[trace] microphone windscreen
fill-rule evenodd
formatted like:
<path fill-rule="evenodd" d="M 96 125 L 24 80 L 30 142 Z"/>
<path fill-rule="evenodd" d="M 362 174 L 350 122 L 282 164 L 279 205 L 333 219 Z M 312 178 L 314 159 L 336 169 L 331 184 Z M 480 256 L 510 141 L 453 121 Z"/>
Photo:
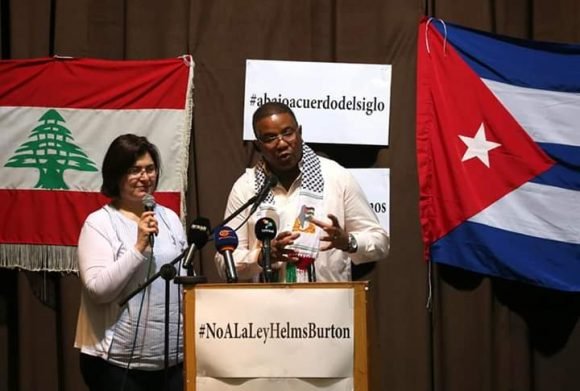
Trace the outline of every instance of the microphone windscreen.
<path fill-rule="evenodd" d="M 202 217 L 197 217 L 192 223 L 190 227 L 189 234 L 189 243 L 195 245 L 197 249 L 203 248 L 209 239 L 210 232 L 211 228 L 209 219 Z"/>
<path fill-rule="evenodd" d="M 223 226 L 218 229 L 214 232 L 214 240 L 216 248 L 219 253 L 222 253 L 226 251 L 233 251 L 237 248 L 238 244 L 238 239 L 237 235 L 233 229 L 227 226 Z"/>
<path fill-rule="evenodd" d="M 266 239 L 270 239 L 270 240 L 275 238 L 277 233 L 277 228 L 274 220 L 268 217 L 262 217 L 256 222 L 255 229 L 255 235 L 260 241 L 264 241 Z"/>
<path fill-rule="evenodd" d="M 156 205 L 155 199 L 152 194 L 147 194 L 143 197 L 142 202 L 144 207 L 146 211 L 153 211 Z"/>

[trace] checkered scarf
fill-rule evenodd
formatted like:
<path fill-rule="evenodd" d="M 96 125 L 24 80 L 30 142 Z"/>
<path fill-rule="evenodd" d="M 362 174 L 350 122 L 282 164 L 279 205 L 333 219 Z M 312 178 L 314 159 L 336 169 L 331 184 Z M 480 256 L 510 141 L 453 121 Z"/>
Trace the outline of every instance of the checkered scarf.
<path fill-rule="evenodd" d="M 303 177 L 301 187 L 305 190 L 315 193 L 322 194 L 324 189 L 324 178 L 322 177 L 319 158 L 312 149 L 304 143 L 302 145 L 302 159 L 300 165 Z M 266 164 L 263 158 L 257 163 L 255 174 L 255 190 L 257 194 L 264 184 L 268 175 Z M 270 190 L 264 201 L 273 205 L 274 201 L 272 191 Z"/>

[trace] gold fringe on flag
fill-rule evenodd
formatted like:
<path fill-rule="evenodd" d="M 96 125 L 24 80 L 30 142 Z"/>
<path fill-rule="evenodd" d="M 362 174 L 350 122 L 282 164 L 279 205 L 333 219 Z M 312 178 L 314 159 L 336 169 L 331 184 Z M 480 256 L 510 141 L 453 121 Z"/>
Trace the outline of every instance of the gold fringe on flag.
<path fill-rule="evenodd" d="M 30 271 L 72 272 L 77 274 L 78 270 L 77 247 L 73 246 L 28 245 L 24 244 L 0 244 L 0 267 L 14 269 L 22 269 Z"/>

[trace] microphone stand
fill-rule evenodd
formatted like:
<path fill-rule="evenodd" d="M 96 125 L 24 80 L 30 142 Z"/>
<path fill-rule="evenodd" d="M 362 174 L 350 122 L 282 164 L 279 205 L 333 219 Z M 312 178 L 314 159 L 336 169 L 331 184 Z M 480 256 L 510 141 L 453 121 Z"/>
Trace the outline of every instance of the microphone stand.
<path fill-rule="evenodd" d="M 133 291 L 122 300 L 119 302 L 119 306 L 123 306 L 131 299 L 137 294 L 143 290 L 158 278 L 162 275 L 164 266 L 172 267 L 184 257 L 189 251 L 189 247 L 170 262 L 162 266 L 159 271 L 152 275 L 142 284 L 141 284 Z M 186 276 L 194 279 L 191 283 L 205 283 L 207 280 L 207 278 L 203 276 Z M 185 276 L 179 276 L 182 278 Z"/>
<path fill-rule="evenodd" d="M 271 264 L 270 253 L 270 239 L 265 239 L 267 240 L 262 240 L 263 244 L 262 251 L 262 260 L 264 273 L 264 282 L 268 283 L 272 282 L 273 272 Z"/>
<path fill-rule="evenodd" d="M 220 227 L 225 225 L 234 218 L 247 208 L 252 204 L 253 204 L 257 201 L 259 201 L 257 205 L 254 205 L 255 209 L 253 208 L 250 215 L 254 213 L 260 203 L 262 203 L 267 193 L 265 193 L 265 186 L 268 186 L 268 189 L 274 186 L 278 181 L 277 177 L 272 176 L 264 186 L 258 192 L 258 193 L 253 196 L 249 199 L 216 227 Z M 272 177 L 276 180 L 272 182 Z M 215 231 L 215 227 L 212 231 L 212 233 Z"/>
<path fill-rule="evenodd" d="M 168 346 L 169 342 L 169 308 L 170 286 L 170 280 L 176 276 L 176 270 L 174 266 L 169 264 L 164 264 L 160 269 L 160 274 L 165 281 L 165 309 L 164 326 L 165 326 L 164 335 L 164 388 L 167 389 L 168 381 L 169 355 L 169 350 Z"/>
<path fill-rule="evenodd" d="M 193 284 L 208 282 L 206 276 L 183 276 L 175 277 L 177 273 L 174 265 L 182 259 L 189 251 L 191 246 L 196 246 L 192 244 L 175 258 L 171 261 L 161 266 L 160 270 L 152 275 L 142 284 L 141 284 L 126 297 L 118 303 L 120 307 L 124 306 L 128 301 L 155 281 L 160 276 L 165 279 L 165 295 L 164 342 L 164 364 L 165 388 L 167 387 L 169 360 L 169 316 L 170 280 L 174 279 L 176 284 L 182 284 L 186 283 Z"/>
<path fill-rule="evenodd" d="M 308 267 L 308 271 L 307 269 L 308 274 L 308 278 L 309 282 L 315 282 L 317 281 L 316 276 L 316 272 L 314 260 Z"/>
<path fill-rule="evenodd" d="M 249 199 L 229 216 L 214 228 L 213 232 L 216 228 L 221 227 L 225 225 L 242 212 L 246 209 L 257 200 L 258 196 L 259 195 L 254 195 Z"/>

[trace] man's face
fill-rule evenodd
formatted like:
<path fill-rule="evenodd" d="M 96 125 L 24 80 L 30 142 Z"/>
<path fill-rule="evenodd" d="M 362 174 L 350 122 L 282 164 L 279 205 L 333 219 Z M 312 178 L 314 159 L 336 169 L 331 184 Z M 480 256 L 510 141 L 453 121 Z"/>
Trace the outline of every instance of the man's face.
<path fill-rule="evenodd" d="M 290 114 L 285 113 L 271 115 L 260 120 L 256 124 L 256 135 L 257 139 L 256 143 L 258 147 L 269 167 L 274 173 L 279 174 L 295 170 L 302 157 L 302 146 L 301 129 L 295 122 Z"/>

